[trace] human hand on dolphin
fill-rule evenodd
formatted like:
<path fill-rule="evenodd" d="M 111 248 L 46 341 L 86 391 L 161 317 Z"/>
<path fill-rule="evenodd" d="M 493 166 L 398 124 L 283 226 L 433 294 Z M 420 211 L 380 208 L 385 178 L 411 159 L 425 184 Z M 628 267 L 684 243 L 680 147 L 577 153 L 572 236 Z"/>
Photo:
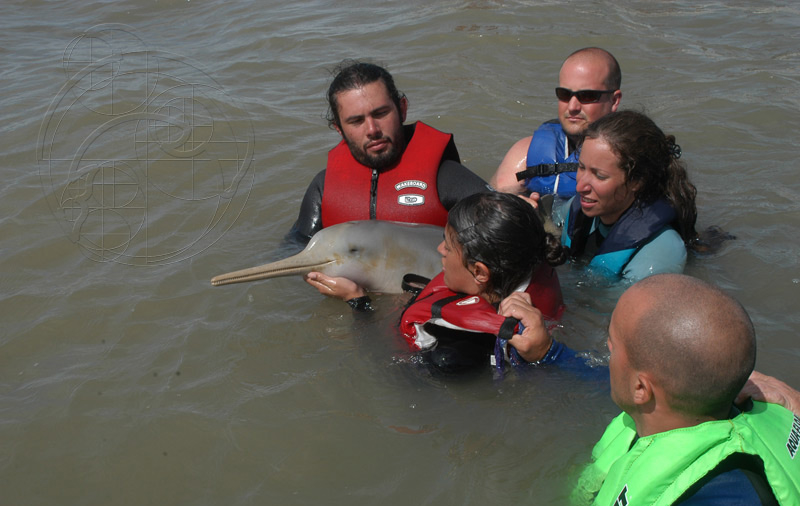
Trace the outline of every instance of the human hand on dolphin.
<path fill-rule="evenodd" d="M 365 290 L 353 281 L 343 277 L 331 277 L 319 272 L 310 272 L 304 276 L 304 280 L 310 285 L 316 288 L 321 294 L 341 299 L 346 301 L 366 295 Z"/>
<path fill-rule="evenodd" d="M 521 334 L 515 334 L 508 341 L 517 351 L 523 359 L 529 362 L 535 362 L 540 360 L 546 355 L 552 344 L 552 339 L 547 330 L 541 311 L 533 306 L 529 294 L 524 292 L 514 292 L 500 303 L 498 313 L 503 316 L 517 318 L 525 328 Z"/>

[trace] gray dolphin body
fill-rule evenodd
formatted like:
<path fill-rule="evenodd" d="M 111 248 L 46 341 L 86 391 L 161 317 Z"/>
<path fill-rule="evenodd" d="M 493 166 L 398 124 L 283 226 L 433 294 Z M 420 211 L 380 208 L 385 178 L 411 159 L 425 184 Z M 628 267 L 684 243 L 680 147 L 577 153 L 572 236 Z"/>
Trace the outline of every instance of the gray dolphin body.
<path fill-rule="evenodd" d="M 214 286 L 301 274 L 317 271 L 333 277 L 345 277 L 357 283 L 368 291 L 388 293 L 402 293 L 402 277 L 411 272 L 431 279 L 442 270 L 441 256 L 437 251 L 437 246 L 443 239 L 443 227 L 376 220 L 366 220 L 342 223 L 322 229 L 313 236 L 304 250 L 293 256 L 275 262 L 214 277 L 211 282 Z"/>

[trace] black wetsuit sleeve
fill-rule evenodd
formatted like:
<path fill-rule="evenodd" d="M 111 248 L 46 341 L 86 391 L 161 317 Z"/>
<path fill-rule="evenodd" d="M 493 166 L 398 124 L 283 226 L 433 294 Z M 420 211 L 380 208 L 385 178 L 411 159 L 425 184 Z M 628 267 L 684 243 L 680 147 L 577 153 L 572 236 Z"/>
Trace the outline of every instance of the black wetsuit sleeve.
<path fill-rule="evenodd" d="M 440 200 L 445 209 L 449 210 L 461 199 L 472 194 L 491 190 L 486 181 L 466 167 L 455 161 L 446 159 L 440 166 L 437 177 L 437 187 Z"/>
<path fill-rule="evenodd" d="M 287 235 L 285 240 L 303 245 L 307 244 L 311 237 L 322 228 L 321 210 L 325 176 L 325 170 L 321 170 L 314 178 L 309 185 L 302 201 L 298 218 Z"/>

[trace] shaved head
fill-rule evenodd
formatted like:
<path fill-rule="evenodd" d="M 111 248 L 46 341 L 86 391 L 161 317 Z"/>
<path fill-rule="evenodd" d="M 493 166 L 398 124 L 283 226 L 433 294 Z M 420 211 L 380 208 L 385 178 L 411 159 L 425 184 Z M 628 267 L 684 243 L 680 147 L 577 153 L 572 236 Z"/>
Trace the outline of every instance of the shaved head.
<path fill-rule="evenodd" d="M 650 373 L 669 397 L 668 401 L 672 409 L 690 415 L 707 416 L 727 411 L 755 366 L 756 343 L 753 325 L 744 308 L 734 299 L 717 288 L 690 276 L 675 274 L 661 274 L 646 278 L 629 288 L 619 300 L 615 314 L 625 328 L 623 345 L 632 368 Z"/>
<path fill-rule="evenodd" d="M 589 64 L 597 66 L 599 72 L 606 89 L 617 90 L 621 88 L 621 70 L 619 64 L 614 56 L 609 52 L 601 48 L 595 47 L 588 47 L 577 50 L 569 55 L 562 65 L 562 69 L 568 65 Z"/>

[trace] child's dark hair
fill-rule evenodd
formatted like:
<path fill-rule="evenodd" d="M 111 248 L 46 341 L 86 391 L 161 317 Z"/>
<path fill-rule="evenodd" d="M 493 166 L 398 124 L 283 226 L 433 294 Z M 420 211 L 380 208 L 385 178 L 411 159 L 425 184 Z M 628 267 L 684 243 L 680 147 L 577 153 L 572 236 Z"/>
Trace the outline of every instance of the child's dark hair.
<path fill-rule="evenodd" d="M 546 232 L 537 212 L 531 205 L 515 195 L 497 192 L 475 194 L 462 199 L 449 211 L 448 224 L 462 250 L 462 259 L 465 267 L 480 261 L 490 269 L 490 277 L 486 289 L 504 299 L 523 283 L 530 280 L 535 270 L 544 262 L 552 266 L 563 264 L 567 260 L 568 251 L 555 236 Z"/>

